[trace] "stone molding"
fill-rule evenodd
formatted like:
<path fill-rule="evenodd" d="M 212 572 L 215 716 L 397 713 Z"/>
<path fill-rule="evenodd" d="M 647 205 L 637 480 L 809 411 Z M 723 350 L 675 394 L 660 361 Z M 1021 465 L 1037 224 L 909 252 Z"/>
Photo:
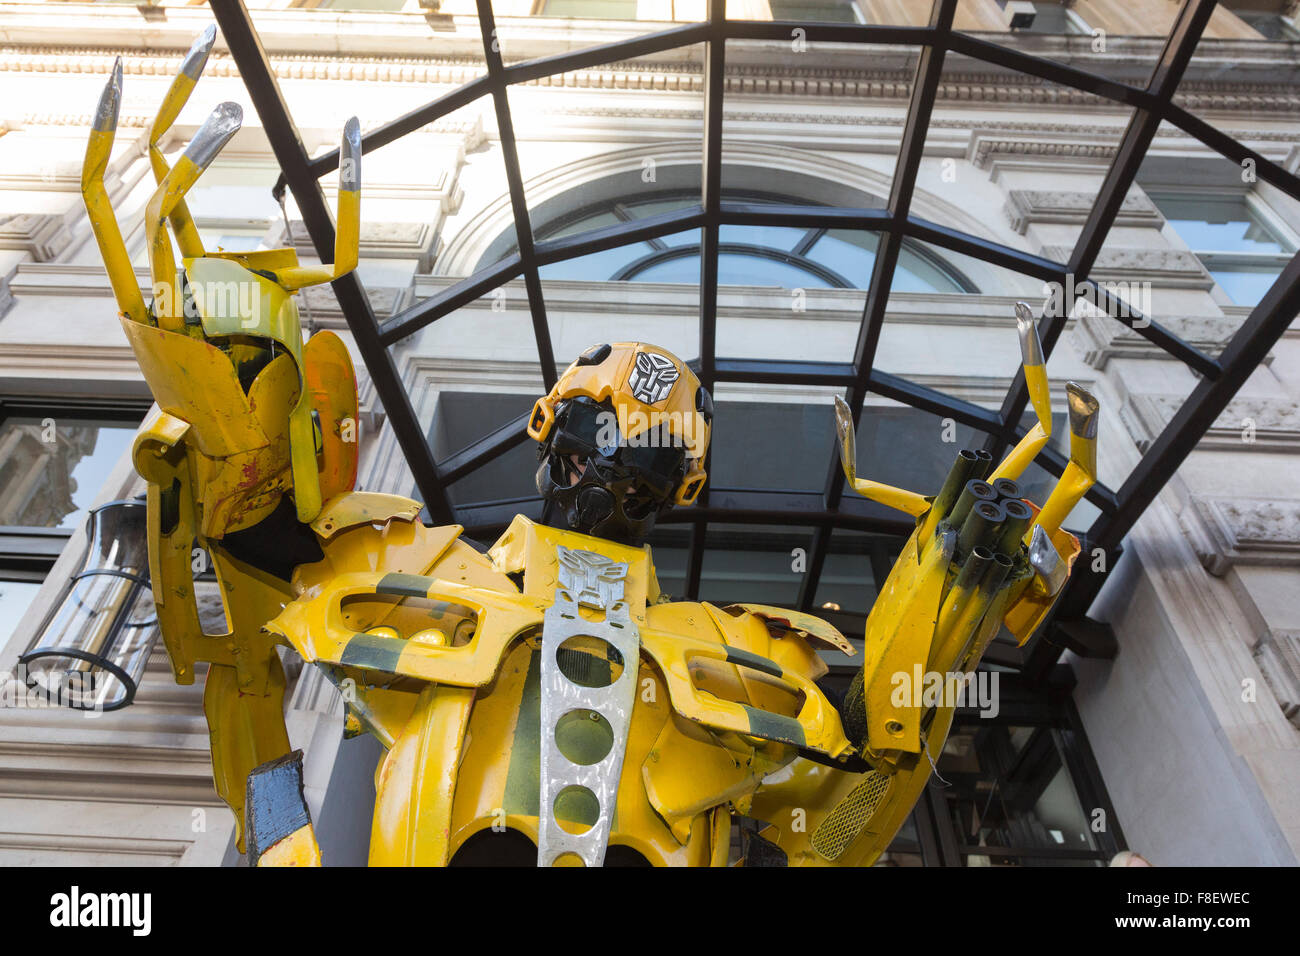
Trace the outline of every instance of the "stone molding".
<path fill-rule="evenodd" d="M 1024 235 L 1031 224 L 1058 224 L 1081 225 L 1086 221 L 1095 203 L 1096 195 L 1080 191 L 1009 190 L 1004 208 L 1011 226 L 1018 234 Z M 1114 222 L 1114 226 L 1144 226 L 1159 227 L 1164 220 L 1149 198 L 1143 193 L 1130 193 L 1124 199 Z"/>
<path fill-rule="evenodd" d="M 1197 447 L 1201 450 L 1216 450 L 1238 452 L 1300 453 L 1300 403 L 1290 398 L 1240 397 L 1231 400 Z M 1186 398 L 1176 395 L 1132 394 L 1121 411 L 1121 416 L 1139 448 L 1144 453 L 1182 405 Z M 1253 440 L 1246 441 L 1247 428 L 1253 426 Z"/>
<path fill-rule="evenodd" d="M 0 218 L 0 249 L 25 251 L 31 255 L 36 262 L 52 261 L 73 242 L 73 234 L 64 221 L 64 217 L 57 215 L 18 214 Z"/>
<path fill-rule="evenodd" d="M 1289 499 L 1233 498 L 1192 495 L 1188 509 L 1184 509 L 1181 520 L 1199 560 L 1209 573 L 1222 577 L 1235 565 L 1264 565 L 1275 568 L 1300 566 L 1300 501 Z"/>
<path fill-rule="evenodd" d="M 1214 281 L 1195 254 L 1190 251 L 1172 248 L 1126 247 L 1111 247 L 1102 249 L 1090 274 L 1090 279 L 1103 280 L 1108 278 L 1143 279 L 1164 284 L 1194 285 L 1207 290 L 1213 287 Z M 1054 262 L 1068 262 L 1073 250 L 1068 246 L 1044 245 L 1039 254 Z"/>
<path fill-rule="evenodd" d="M 1168 353 L 1133 329 L 1106 315 L 1081 309 L 1077 315 L 1077 334 L 1084 361 L 1102 371 L 1112 358 L 1172 360 Z M 1219 355 L 1240 326 L 1240 320 L 1227 316 L 1171 316 L 1155 318 L 1159 325 L 1208 355 Z M 1273 358 L 1271 351 L 1260 364 L 1267 366 Z"/>

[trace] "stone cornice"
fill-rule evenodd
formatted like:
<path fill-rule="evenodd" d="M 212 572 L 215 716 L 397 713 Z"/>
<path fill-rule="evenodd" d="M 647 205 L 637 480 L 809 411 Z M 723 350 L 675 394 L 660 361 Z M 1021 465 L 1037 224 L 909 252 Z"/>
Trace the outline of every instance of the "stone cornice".
<path fill-rule="evenodd" d="M 845 57 L 839 49 L 833 55 L 801 58 L 787 64 L 771 56 L 748 62 L 729 55 L 725 89 L 732 94 L 866 99 L 905 102 L 909 95 L 915 66 L 895 48 L 873 48 L 872 68 L 861 69 L 861 58 Z M 459 86 L 485 74 L 482 57 L 469 53 L 414 54 L 394 46 L 382 51 L 271 52 L 270 59 L 278 79 Z M 176 49 L 141 48 L 109 43 L 103 46 L 5 43 L 0 46 L 0 72 L 106 75 L 119 55 L 126 75 L 169 76 L 177 69 L 187 44 L 178 33 Z M 972 62 L 970 68 L 950 63 L 937 90 L 938 103 L 1010 103 L 1049 108 L 1123 110 L 1116 103 L 1087 93 Z M 701 92 L 703 88 L 703 65 L 697 51 L 669 53 L 634 61 L 621 61 L 532 81 L 523 85 L 547 88 Z M 1186 78 L 1175 101 L 1195 112 L 1220 110 L 1238 114 L 1293 114 L 1300 106 L 1300 91 L 1291 83 L 1269 81 L 1268 69 L 1227 70 Z M 237 77 L 233 60 L 220 46 L 214 51 L 204 72 L 212 77 Z M 1294 69 L 1294 60 L 1278 60 L 1278 73 Z M 94 24 L 78 36 L 94 34 Z"/>

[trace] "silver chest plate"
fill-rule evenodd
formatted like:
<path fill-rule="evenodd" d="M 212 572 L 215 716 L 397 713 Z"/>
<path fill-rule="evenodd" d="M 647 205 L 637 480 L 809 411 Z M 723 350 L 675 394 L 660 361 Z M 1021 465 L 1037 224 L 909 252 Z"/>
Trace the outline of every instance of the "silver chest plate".
<path fill-rule="evenodd" d="M 588 866 L 603 866 L 624 758 L 636 688 L 640 648 L 639 633 L 623 595 L 628 565 L 593 552 L 558 546 L 558 580 L 553 604 L 544 614 L 541 652 L 539 852 L 538 866 L 551 866 L 569 854 Z M 579 715 L 567 719 L 604 720 L 612 732 L 612 743 L 604 757 L 591 764 L 574 763 L 561 750 L 556 740 L 560 722 L 577 710 Z M 621 674 L 606 686 L 586 686 L 600 679 L 577 682 L 564 672 L 580 676 L 572 661 L 598 659 L 566 650 L 569 667 L 562 669 L 559 654 L 563 643 L 574 637 L 597 638 L 606 642 L 621 659 Z M 568 830 L 556 818 L 555 803 L 563 793 L 570 804 L 596 809 L 594 823 L 582 833 L 569 832 L 577 826 L 567 821 Z M 603 619 L 587 620 L 578 612 L 581 606 L 604 614 Z"/>

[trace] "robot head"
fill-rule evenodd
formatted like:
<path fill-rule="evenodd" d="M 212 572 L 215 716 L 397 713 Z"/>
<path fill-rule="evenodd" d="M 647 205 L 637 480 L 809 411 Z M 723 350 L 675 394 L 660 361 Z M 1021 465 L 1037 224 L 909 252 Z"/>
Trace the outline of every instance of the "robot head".
<path fill-rule="evenodd" d="M 626 543 L 639 543 L 649 532 L 657 515 L 675 505 L 693 504 L 706 478 L 703 463 L 708 447 L 713 411 L 711 396 L 687 365 L 666 350 L 641 343 L 619 343 L 592 346 L 565 371 L 551 391 L 535 403 L 527 434 L 541 443 L 536 483 L 547 504 L 547 520 L 576 531 Z"/>

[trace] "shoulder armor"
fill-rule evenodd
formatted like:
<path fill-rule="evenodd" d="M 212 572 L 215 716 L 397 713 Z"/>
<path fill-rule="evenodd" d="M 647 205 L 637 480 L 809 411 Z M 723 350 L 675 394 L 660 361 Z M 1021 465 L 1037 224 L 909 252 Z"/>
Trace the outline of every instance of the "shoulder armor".
<path fill-rule="evenodd" d="M 763 619 L 767 624 L 793 631 L 806 639 L 811 639 L 829 646 L 851 656 L 857 654 L 852 645 L 832 624 L 808 614 L 783 608 L 754 604 L 732 604 L 723 609 L 728 612 L 738 610 L 747 612 Z"/>

